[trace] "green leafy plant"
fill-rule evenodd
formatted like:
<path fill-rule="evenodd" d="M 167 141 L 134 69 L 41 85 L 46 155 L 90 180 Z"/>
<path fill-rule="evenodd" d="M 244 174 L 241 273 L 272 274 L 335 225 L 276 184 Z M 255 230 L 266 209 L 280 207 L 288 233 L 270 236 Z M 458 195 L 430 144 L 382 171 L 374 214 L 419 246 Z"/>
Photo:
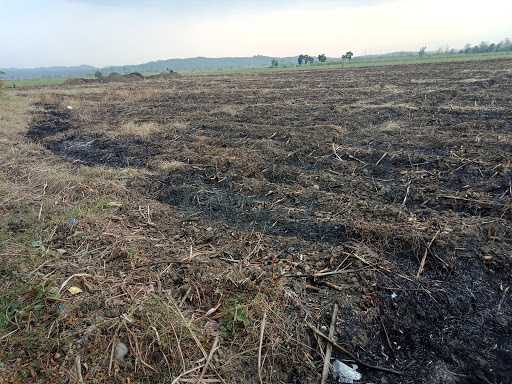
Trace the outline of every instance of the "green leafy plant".
<path fill-rule="evenodd" d="M 0 329 L 4 329 L 8 327 L 12 322 L 14 318 L 18 305 L 16 301 L 11 298 L 7 296 L 0 296 Z"/>
<path fill-rule="evenodd" d="M 247 328 L 250 324 L 249 313 L 247 307 L 236 299 L 227 303 L 222 313 L 221 327 L 220 328 L 222 333 L 227 336 L 232 336 L 241 331 Z"/>

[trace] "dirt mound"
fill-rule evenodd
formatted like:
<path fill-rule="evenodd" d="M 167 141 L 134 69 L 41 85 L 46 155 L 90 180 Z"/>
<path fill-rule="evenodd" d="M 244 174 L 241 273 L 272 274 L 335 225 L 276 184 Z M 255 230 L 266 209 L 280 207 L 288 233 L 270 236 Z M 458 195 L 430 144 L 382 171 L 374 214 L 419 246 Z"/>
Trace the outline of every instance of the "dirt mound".
<path fill-rule="evenodd" d="M 91 79 L 83 78 L 69 79 L 64 82 L 64 85 L 71 86 L 84 85 L 91 84 L 114 83 L 125 83 L 142 81 L 146 78 L 143 75 L 137 72 L 136 72 L 123 75 L 118 73 L 112 73 L 107 76 L 101 78 Z"/>
<path fill-rule="evenodd" d="M 159 74 L 151 75 L 146 77 L 146 79 L 151 80 L 170 80 L 180 76 L 177 72 L 171 71 L 169 72 L 163 72 Z"/>
<path fill-rule="evenodd" d="M 146 78 L 143 75 L 137 72 L 136 72 L 128 74 L 124 75 L 123 75 L 116 73 L 109 74 L 108 76 L 104 77 L 101 81 L 106 83 L 115 82 L 131 82 L 142 81 Z"/>

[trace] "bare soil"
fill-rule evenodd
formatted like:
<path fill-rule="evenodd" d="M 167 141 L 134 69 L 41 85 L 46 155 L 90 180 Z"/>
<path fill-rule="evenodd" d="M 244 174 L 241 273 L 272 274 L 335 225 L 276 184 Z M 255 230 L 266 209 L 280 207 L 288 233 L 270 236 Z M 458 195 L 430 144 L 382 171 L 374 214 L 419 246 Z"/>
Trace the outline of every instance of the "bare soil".
<path fill-rule="evenodd" d="M 400 371 L 400 375 L 358 365 L 365 383 L 512 383 L 512 308 L 511 303 L 512 225 L 512 60 L 464 63 L 398 66 L 372 69 L 295 71 L 239 75 L 182 76 L 162 81 L 75 88 L 63 87 L 23 96 L 34 98 L 33 117 L 25 139 L 41 145 L 41 150 L 67 164 L 70 173 L 97 168 L 122 176 L 119 191 L 90 192 L 116 199 L 100 223 L 92 219 L 79 220 L 78 228 L 63 220 L 42 225 L 54 234 L 42 240 L 47 250 L 67 250 L 68 257 L 55 255 L 51 265 L 62 265 L 53 276 L 58 285 L 77 272 L 91 275 L 82 281 L 83 294 L 64 297 L 71 313 L 40 321 L 47 326 L 57 321 L 50 340 L 68 340 L 21 354 L 12 338 L 6 338 L 4 365 L 13 371 L 31 359 L 40 359 L 42 367 L 36 377 L 52 370 L 58 378 L 76 376 L 76 356 L 80 356 L 84 382 L 170 382 L 187 370 L 203 365 L 216 337 L 221 341 L 202 378 L 224 382 L 263 382 L 318 383 L 325 345 L 307 326 L 328 327 L 334 302 L 339 306 L 335 340 L 366 364 Z M 170 336 L 167 348 L 163 336 L 176 320 L 173 314 L 193 328 L 198 343 Z M 113 368 L 112 346 L 118 338 L 129 346 L 128 360 Z M 173 312 L 159 312 L 154 300 L 177 302 Z M 43 265 L 33 276 L 43 280 L 54 268 Z M 350 362 L 350 357 L 335 349 L 336 358 Z M 13 221 L 9 230 L 15 233 L 23 223 Z M 67 359 L 49 362 L 57 354 Z M 185 377 L 200 377 L 198 369 Z M 258 370 L 259 351 L 264 361 Z"/>

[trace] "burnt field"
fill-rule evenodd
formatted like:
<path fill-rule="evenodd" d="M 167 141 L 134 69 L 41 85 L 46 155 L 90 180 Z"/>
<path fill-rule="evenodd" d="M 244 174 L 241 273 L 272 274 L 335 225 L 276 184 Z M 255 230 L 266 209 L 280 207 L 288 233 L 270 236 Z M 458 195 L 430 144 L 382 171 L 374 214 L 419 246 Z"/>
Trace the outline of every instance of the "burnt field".
<path fill-rule="evenodd" d="M 3 334 L 18 329 L 2 343 L 3 369 L 15 383 L 16 373 L 25 369 L 27 377 L 79 380 L 86 382 L 255 382 L 312 383 L 320 380 L 326 343 L 314 328 L 328 334 L 334 304 L 339 308 L 333 339 L 346 351 L 333 348 L 333 358 L 358 365 L 362 383 L 512 383 L 512 308 L 510 299 L 512 248 L 512 60 L 482 62 L 399 66 L 367 69 L 296 71 L 233 75 L 177 76 L 171 80 L 34 90 L 16 95 L 32 103 L 30 122 L 18 138 L 32 149 L 18 165 L 2 163 L 9 180 L 35 185 L 45 193 L 21 210 L 5 202 L 0 209 L 11 220 L 3 225 L 12 238 L 29 230 L 20 216 L 31 214 L 40 237 L 38 263 L 22 272 L 6 250 L 2 254 L 12 280 L 60 291 L 58 298 L 43 295 L 43 309 L 26 309 L 36 293 L 21 292 L 20 314 L 11 316 Z M 24 174 L 21 163 L 38 173 L 39 164 L 60 169 L 54 187 L 43 177 L 38 184 Z M 117 357 L 119 342 L 129 349 L 125 356 Z M 81 288 L 81 294 L 67 292 L 69 285 Z M 39 339 L 32 335 L 38 327 L 44 335 Z"/>

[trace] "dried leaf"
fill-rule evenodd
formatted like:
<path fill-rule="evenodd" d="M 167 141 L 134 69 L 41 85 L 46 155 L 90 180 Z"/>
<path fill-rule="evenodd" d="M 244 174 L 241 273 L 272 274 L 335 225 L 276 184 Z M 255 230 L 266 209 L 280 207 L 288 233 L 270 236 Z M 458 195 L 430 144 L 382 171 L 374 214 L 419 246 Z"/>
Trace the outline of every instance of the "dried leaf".
<path fill-rule="evenodd" d="M 68 292 L 73 295 L 77 295 L 83 292 L 84 291 L 80 288 L 75 286 L 71 286 L 73 287 L 68 288 Z"/>

